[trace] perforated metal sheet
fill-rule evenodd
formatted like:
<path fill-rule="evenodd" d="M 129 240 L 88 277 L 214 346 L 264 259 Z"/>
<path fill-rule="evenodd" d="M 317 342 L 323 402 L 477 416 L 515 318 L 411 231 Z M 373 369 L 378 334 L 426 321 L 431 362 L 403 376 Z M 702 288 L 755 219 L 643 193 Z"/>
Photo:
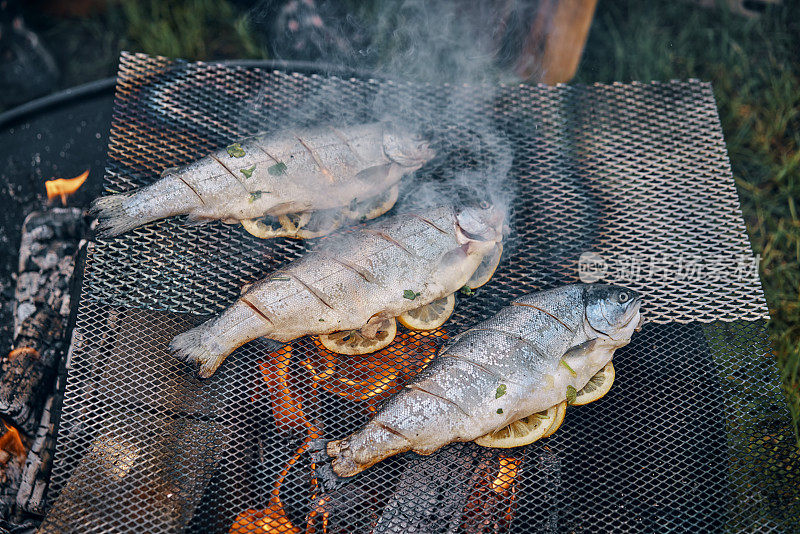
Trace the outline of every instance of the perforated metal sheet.
<path fill-rule="evenodd" d="M 202 382 L 164 350 L 171 337 L 231 303 L 242 286 L 303 253 L 310 243 L 286 240 L 258 241 L 236 227 L 214 224 L 198 227 L 171 220 L 150 224 L 119 238 L 97 242 L 89 253 L 71 356 L 53 480 L 54 495 L 61 494 L 45 524 L 44 530 L 159 532 L 167 530 L 265 532 L 321 531 L 336 532 L 448 532 L 791 531 L 800 519 L 797 454 L 764 329 L 766 309 L 757 276 L 743 276 L 738 261 L 750 254 L 710 87 L 698 81 L 582 87 L 440 87 L 353 80 L 182 62 L 127 54 L 122 57 L 107 179 L 108 189 L 115 192 L 153 181 L 162 168 L 187 162 L 255 130 L 334 118 L 367 120 L 391 110 L 429 122 L 431 117 L 448 117 L 432 127 L 444 139 L 490 126 L 500 135 L 487 148 L 510 147 L 513 158 L 508 180 L 517 190 L 507 254 L 492 281 L 470 298 L 460 297 L 452 320 L 432 334 L 402 332 L 395 344 L 378 356 L 340 358 L 334 367 L 308 338 L 274 353 L 271 343 L 257 339 L 234 353 L 213 378 Z M 525 448 L 502 451 L 457 443 L 427 458 L 409 454 L 381 462 L 321 501 L 314 491 L 307 456 L 295 454 L 311 433 L 330 438 L 343 436 L 368 419 L 371 409 L 426 363 L 442 339 L 488 316 L 519 294 L 577 280 L 578 257 L 587 250 L 601 253 L 610 265 L 606 277 L 643 291 L 649 324 L 614 358 L 618 381 L 603 401 L 570 410 L 556 435 Z M 716 259 L 714 276 L 676 275 L 675 264 L 685 267 L 687 258 Z M 453 156 L 435 161 L 421 171 L 436 180 L 461 160 Z M 641 277 L 615 265 L 632 257 L 646 267 Z"/>

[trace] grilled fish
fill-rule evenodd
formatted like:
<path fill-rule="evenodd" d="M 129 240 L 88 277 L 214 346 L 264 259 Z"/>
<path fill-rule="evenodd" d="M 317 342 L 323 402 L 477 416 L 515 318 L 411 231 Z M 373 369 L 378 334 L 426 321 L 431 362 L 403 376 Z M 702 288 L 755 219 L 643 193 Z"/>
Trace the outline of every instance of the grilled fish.
<path fill-rule="evenodd" d="M 616 286 L 575 284 L 528 295 L 518 299 L 493 317 L 456 336 L 423 371 L 399 393 L 388 401 L 367 424 L 347 438 L 328 442 L 322 449 L 331 460 L 330 467 L 337 476 L 350 477 L 390 456 L 410 450 L 427 455 L 454 441 L 470 441 L 500 429 L 515 421 L 565 401 L 569 385 L 579 391 L 610 360 L 614 350 L 629 343 L 632 333 L 641 324 L 640 297 L 636 292 Z"/>
<path fill-rule="evenodd" d="M 390 209 L 397 196 L 395 191 L 386 202 L 386 193 L 396 187 L 402 176 L 418 169 L 434 156 L 434 151 L 419 136 L 384 123 L 373 123 L 341 129 L 330 127 L 283 132 L 272 135 L 249 138 L 185 166 L 165 170 L 157 182 L 130 192 L 98 198 L 92 205 L 100 220 L 99 230 L 106 236 L 117 235 L 154 220 L 177 215 L 187 215 L 191 221 L 221 220 L 228 222 L 251 221 L 263 216 L 284 217 L 290 214 L 304 214 L 349 208 L 351 218 L 373 218 Z M 329 224 L 331 230 L 339 225 Z"/>
<path fill-rule="evenodd" d="M 200 375 L 206 377 L 212 374 L 228 354 L 248 341 L 262 336 L 284 342 L 309 334 L 327 334 L 344 330 L 375 331 L 376 326 L 401 314 L 452 294 L 465 285 L 484 259 L 492 254 L 502 239 L 504 214 L 494 207 L 463 207 L 442 206 L 422 212 L 401 214 L 328 239 L 324 245 L 251 286 L 237 301 L 219 316 L 175 338 L 170 346 L 179 356 L 201 363 Z"/>

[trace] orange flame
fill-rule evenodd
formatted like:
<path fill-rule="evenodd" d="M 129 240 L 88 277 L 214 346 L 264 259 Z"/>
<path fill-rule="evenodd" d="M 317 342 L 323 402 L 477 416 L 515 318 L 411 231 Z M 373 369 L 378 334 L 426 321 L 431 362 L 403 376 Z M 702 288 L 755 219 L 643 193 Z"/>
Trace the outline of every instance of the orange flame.
<path fill-rule="evenodd" d="M 393 343 L 381 351 L 360 356 L 349 356 L 343 363 L 338 355 L 326 350 L 315 337 L 316 351 L 309 351 L 311 355 L 299 363 L 310 373 L 315 387 L 319 384 L 329 392 L 352 400 L 373 403 L 399 390 L 404 382 L 416 373 L 436 355 L 437 338 L 448 339 L 443 329 L 425 332 L 407 332 L 399 334 Z M 262 510 L 249 509 L 240 513 L 229 530 L 229 534 L 293 534 L 301 532 L 288 518 L 281 502 L 280 493 L 284 481 L 290 470 L 306 450 L 310 441 L 319 437 L 320 433 L 303 412 L 303 399 L 289 369 L 293 351 L 302 347 L 287 344 L 271 354 L 264 360 L 258 362 L 262 377 L 268 389 L 274 422 L 280 431 L 289 432 L 305 428 L 307 435 L 303 442 L 282 470 L 273 486 L 268 507 Z M 322 517 L 322 531 L 327 532 L 328 513 L 324 497 L 320 497 L 315 493 L 316 506 L 308 516 L 307 532 L 316 532 L 316 527 L 312 524 L 317 515 Z M 312 487 L 317 485 L 312 466 Z M 256 392 L 253 401 L 261 395 Z M 373 405 L 367 408 L 375 411 Z"/>
<path fill-rule="evenodd" d="M 46 181 L 45 184 L 48 200 L 52 200 L 58 197 L 61 199 L 63 205 L 66 205 L 66 201 L 68 196 L 74 193 L 83 185 L 89 174 L 89 169 L 88 169 L 75 178 L 67 179 L 54 179 Z"/>
<path fill-rule="evenodd" d="M 0 449 L 12 455 L 20 461 L 24 462 L 27 454 L 26 449 L 23 443 L 20 435 L 17 429 L 3 421 L 2 423 L 6 430 L 5 434 L 0 439 Z"/>

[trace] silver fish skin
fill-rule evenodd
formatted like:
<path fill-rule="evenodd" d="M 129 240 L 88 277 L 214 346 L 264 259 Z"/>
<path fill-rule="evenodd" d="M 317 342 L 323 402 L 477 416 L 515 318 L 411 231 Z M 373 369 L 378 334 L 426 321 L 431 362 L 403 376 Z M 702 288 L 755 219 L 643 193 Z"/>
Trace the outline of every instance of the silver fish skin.
<path fill-rule="evenodd" d="M 313 129 L 301 129 L 245 139 L 187 165 L 165 170 L 158 181 L 130 192 L 102 197 L 94 202 L 92 208 L 100 220 L 99 230 L 102 235 L 113 236 L 158 219 L 185 214 L 192 221 L 222 220 L 227 222 L 327 209 L 345 206 L 355 200 L 375 197 L 397 184 L 404 175 L 415 171 L 436 154 L 427 143 L 414 133 L 379 122 L 338 129 L 330 126 Z"/>
<path fill-rule="evenodd" d="M 575 284 L 528 295 L 518 299 L 491 318 L 460 334 L 441 350 L 435 359 L 398 394 L 389 400 L 367 424 L 347 438 L 329 442 L 326 447 L 333 471 L 340 476 L 349 477 L 390 456 L 410 450 L 427 455 L 452 442 L 472 440 L 502 428 L 519 419 L 554 406 L 565 400 L 568 386 L 580 390 L 612 357 L 614 350 L 627 344 L 641 321 L 639 294 L 617 286 Z M 569 367 L 560 363 L 563 358 Z"/>
<path fill-rule="evenodd" d="M 214 372 L 228 354 L 248 341 L 263 336 L 285 343 L 301 336 L 356 329 L 392 318 L 455 292 L 467 282 L 483 260 L 502 240 L 503 215 L 493 207 L 455 209 L 451 206 L 442 206 L 419 213 L 401 214 L 328 239 L 320 247 L 250 287 L 237 301 L 219 316 L 175 338 L 170 346 L 180 357 L 200 363 L 200 375 L 206 377 Z M 471 220 L 469 236 L 463 233 L 458 223 L 463 220 Z M 403 296 L 406 289 L 419 294 L 412 300 Z M 475 220 L 483 221 L 481 227 L 475 228 Z"/>

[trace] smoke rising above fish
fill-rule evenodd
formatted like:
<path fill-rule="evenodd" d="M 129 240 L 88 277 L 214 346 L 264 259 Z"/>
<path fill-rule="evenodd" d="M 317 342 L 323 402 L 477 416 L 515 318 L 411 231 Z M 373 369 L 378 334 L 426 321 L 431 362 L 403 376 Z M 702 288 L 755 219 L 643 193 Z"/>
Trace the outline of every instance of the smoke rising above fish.
<path fill-rule="evenodd" d="M 323 235 L 340 226 L 344 219 L 366 219 L 376 217 L 390 209 L 397 197 L 397 186 L 403 176 L 418 169 L 435 155 L 427 142 L 415 134 L 387 123 L 378 122 L 338 129 L 331 126 L 309 129 L 300 129 L 246 139 L 185 166 L 166 170 L 158 181 L 130 192 L 98 198 L 92 205 L 100 220 L 99 231 L 108 236 L 117 235 L 154 220 L 184 214 L 192 221 L 222 220 L 226 222 L 252 221 L 263 216 L 283 218 L 281 231 L 262 229 L 263 237 L 279 236 L 300 237 Z M 292 226 L 284 219 L 289 215 L 299 215 L 303 224 L 308 224 L 311 214 L 325 213 L 326 217 L 311 234 L 297 233 L 301 226 L 297 220 Z"/>
<path fill-rule="evenodd" d="M 366 336 L 374 335 L 379 326 L 410 310 L 419 308 L 454 293 L 464 286 L 478 270 L 485 258 L 494 258 L 503 237 L 503 212 L 488 204 L 487 207 L 461 207 L 444 206 L 395 216 L 331 238 L 322 246 L 253 285 L 231 306 L 219 316 L 175 338 L 169 346 L 180 356 L 199 363 L 201 376 L 210 376 L 231 352 L 248 341 L 263 336 L 286 343 L 303 335 L 326 334 L 347 330 L 360 330 Z"/>
<path fill-rule="evenodd" d="M 493 317 L 457 335 L 424 370 L 384 405 L 368 423 L 347 438 L 328 442 L 324 449 L 334 473 L 342 477 L 352 476 L 388 457 L 411 450 L 424 455 L 431 454 L 447 444 L 458 441 L 470 441 L 500 429 L 513 422 L 561 403 L 567 398 L 569 388 L 582 389 L 591 378 L 610 361 L 615 350 L 627 344 L 641 321 L 639 294 L 617 286 L 574 284 L 521 297 Z"/>

